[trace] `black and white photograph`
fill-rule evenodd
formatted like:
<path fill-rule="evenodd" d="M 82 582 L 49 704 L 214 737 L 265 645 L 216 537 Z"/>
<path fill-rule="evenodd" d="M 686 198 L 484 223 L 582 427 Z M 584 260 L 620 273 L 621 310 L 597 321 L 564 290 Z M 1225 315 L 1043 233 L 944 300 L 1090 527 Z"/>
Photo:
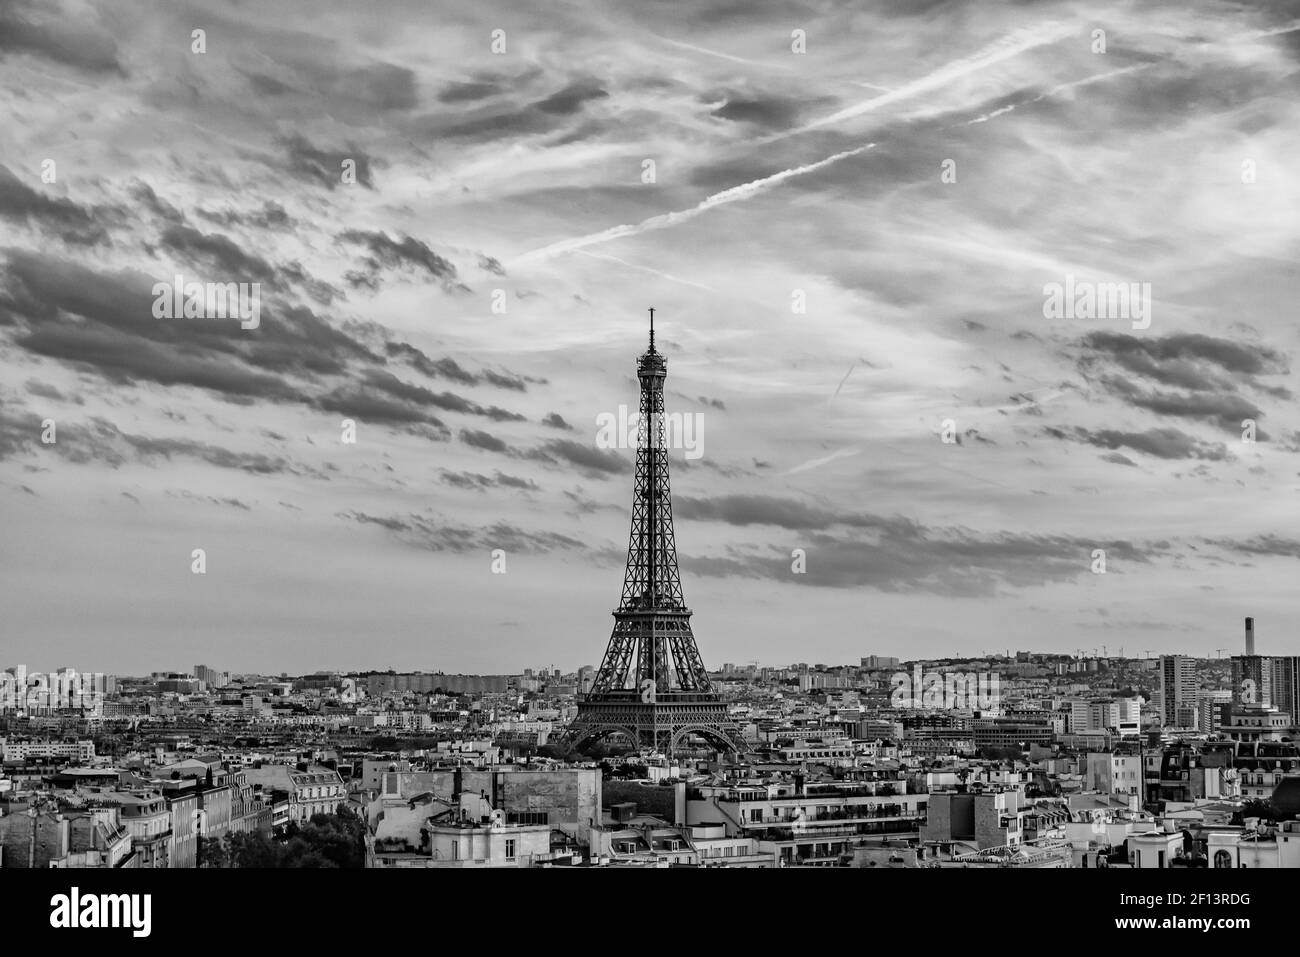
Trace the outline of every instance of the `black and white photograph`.
<path fill-rule="evenodd" d="M 210 899 L 230 894 L 285 895 L 268 909 L 371 936 L 356 914 L 406 900 L 382 919 L 419 921 L 429 895 L 556 894 L 529 922 L 584 895 L 628 893 L 791 894 L 852 914 L 865 894 L 914 921 L 951 899 L 951 920 L 980 921 L 1014 895 L 1080 901 L 1080 934 L 1182 931 L 1230 948 L 1282 917 L 1284 880 L 1255 871 L 1300 868 L 1300 8 L 1299 0 L 640 0 L 0 0 L 0 885 L 14 891 L 17 935 L 189 944 Z M 337 870 L 449 870 L 440 883 L 409 874 L 334 875 Z M 1014 878 L 1035 869 L 1112 871 L 1107 875 Z"/>

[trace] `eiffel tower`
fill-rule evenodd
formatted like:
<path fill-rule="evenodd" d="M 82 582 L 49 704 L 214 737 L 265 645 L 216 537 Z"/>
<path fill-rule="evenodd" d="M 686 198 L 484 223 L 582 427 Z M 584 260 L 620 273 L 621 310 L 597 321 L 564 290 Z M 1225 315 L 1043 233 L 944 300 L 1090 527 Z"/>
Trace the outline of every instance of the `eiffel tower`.
<path fill-rule="evenodd" d="M 589 692 L 579 696 L 577 717 L 568 731 L 574 746 L 619 733 L 640 750 L 655 750 L 667 755 L 685 749 L 689 738 L 700 737 L 721 751 L 738 752 L 748 750 L 703 664 L 689 621 L 692 612 L 685 606 L 678 567 L 672 519 L 664 414 L 665 358 L 654 348 L 654 309 L 650 310 L 649 348 L 637 361 L 640 396 L 635 485 L 628 556 L 621 601 L 614 613 L 615 622 L 606 653 Z"/>

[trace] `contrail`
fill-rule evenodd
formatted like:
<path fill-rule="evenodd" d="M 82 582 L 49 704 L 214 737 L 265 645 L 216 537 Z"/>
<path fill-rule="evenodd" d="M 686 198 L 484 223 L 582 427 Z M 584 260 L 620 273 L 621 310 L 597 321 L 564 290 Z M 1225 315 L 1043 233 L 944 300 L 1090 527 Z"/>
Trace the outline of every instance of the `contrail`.
<path fill-rule="evenodd" d="M 1247 39 L 1256 39 L 1270 37 L 1300 30 L 1300 21 L 1294 21 L 1291 24 L 1281 27 L 1241 34 L 1230 39 L 1233 41 Z"/>
<path fill-rule="evenodd" d="M 1067 91 L 1083 87 L 1112 78 L 1148 68 L 1153 64 L 1141 64 L 1121 68 L 1087 77 L 1080 80 L 1060 84 L 1037 96 L 1021 102 L 1003 107 L 969 121 L 966 125 L 981 123 L 1013 111 L 1019 107 L 1033 104 Z"/>
<path fill-rule="evenodd" d="M 790 70 L 790 67 L 777 63 L 766 63 L 733 55 L 661 36 L 655 38 L 672 46 L 739 63 L 758 66 L 768 69 Z"/>
<path fill-rule="evenodd" d="M 843 385 L 847 382 L 848 378 L 857 367 L 857 362 L 855 362 L 849 369 L 841 380 L 835 391 L 828 401 L 828 407 L 838 395 L 842 389 Z"/>
<path fill-rule="evenodd" d="M 795 129 L 779 134 L 772 138 L 781 138 L 850 119 L 946 85 L 952 81 L 980 71 L 1035 48 L 1054 43 L 1075 32 L 1077 27 L 1066 24 L 1056 24 L 1037 30 L 1019 30 L 987 46 L 976 53 L 943 66 L 926 76 L 903 85 L 885 94 L 854 105 Z"/>
<path fill-rule="evenodd" d="M 857 455 L 866 450 L 862 447 L 844 447 L 826 456 L 804 462 L 784 472 L 778 474 L 784 477 L 815 469 L 840 459 Z M 925 457 L 926 467 L 939 469 L 1010 491 L 1018 491 L 1005 484 L 959 469 L 939 464 Z M 924 458 L 887 443 L 880 443 L 883 447 L 898 454 L 914 458 Z"/>
<path fill-rule="evenodd" d="M 841 458 L 853 456 L 862 453 L 862 448 L 845 447 L 823 457 L 810 460 L 800 464 L 780 474 L 786 476 L 795 474 L 815 468 Z"/>
<path fill-rule="evenodd" d="M 616 263 L 661 277 L 668 280 L 710 292 L 717 292 L 715 288 L 690 280 L 681 278 L 659 270 L 627 261 L 611 255 L 594 253 L 583 250 L 578 250 L 578 254 L 593 258 Z"/>
<path fill-rule="evenodd" d="M 863 146 L 838 153 L 817 162 L 785 170 L 760 179 L 713 194 L 690 209 L 663 214 L 644 220 L 640 223 L 620 225 L 597 233 L 558 242 L 524 254 L 511 263 L 512 267 L 549 258 L 567 252 L 654 230 L 671 227 L 690 220 L 718 206 L 751 198 L 789 179 L 819 170 L 847 158 L 858 155 L 874 147 L 874 142 Z"/>
<path fill-rule="evenodd" d="M 1036 31 L 1019 30 L 970 56 L 950 63 L 926 76 L 880 96 L 845 109 L 799 128 L 768 137 L 767 142 L 858 116 L 878 108 L 931 90 L 1040 46 L 1055 42 L 1073 32 L 1074 26 L 1056 24 Z M 845 158 L 857 155 L 876 146 L 872 143 L 855 149 L 839 153 L 820 161 L 788 170 L 714 194 L 693 208 L 652 217 L 637 224 L 624 224 L 597 233 L 558 242 L 521 255 L 510 263 L 513 268 L 568 252 L 653 230 L 671 227 L 687 221 L 717 206 L 749 198 L 789 178 L 818 170 Z M 690 46 L 682 43 L 661 38 L 674 45 Z M 709 54 L 715 51 L 693 48 Z"/>

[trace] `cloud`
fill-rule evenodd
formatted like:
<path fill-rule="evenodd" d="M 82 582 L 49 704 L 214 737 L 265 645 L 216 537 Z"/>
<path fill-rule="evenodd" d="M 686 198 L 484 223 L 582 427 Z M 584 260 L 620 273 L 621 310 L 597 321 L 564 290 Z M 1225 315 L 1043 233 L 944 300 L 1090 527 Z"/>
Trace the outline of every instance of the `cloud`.
<path fill-rule="evenodd" d="M 726 95 L 722 105 L 712 111 L 711 115 L 730 121 L 744 123 L 767 129 L 783 129 L 794 125 L 800 115 L 809 106 L 805 99 L 776 95 L 762 96 L 742 95 Z"/>
<path fill-rule="evenodd" d="M 368 269 L 361 274 L 371 279 L 376 277 L 382 267 L 393 269 L 420 270 L 448 285 L 456 279 L 457 271 L 451 262 L 436 254 L 424 243 L 408 235 L 395 240 L 382 231 L 346 230 L 338 235 L 339 241 L 365 246 L 372 255 L 362 260 Z"/>
<path fill-rule="evenodd" d="M 227 226 L 238 226 L 261 230 L 288 230 L 294 228 L 296 221 L 287 212 L 281 204 L 272 200 L 265 200 L 260 208 L 242 212 L 230 209 L 219 211 L 198 210 L 197 215 L 212 222 Z"/>
<path fill-rule="evenodd" d="M 438 408 L 447 411 L 488 417 L 496 421 L 522 421 L 524 416 L 494 406 L 484 407 L 475 402 L 450 392 L 435 393 L 431 390 L 402 381 L 386 371 L 373 369 L 363 373 L 364 383 L 371 388 L 380 390 L 411 404 Z"/>
<path fill-rule="evenodd" d="M 533 104 L 533 108 L 544 113 L 559 115 L 570 115 L 578 112 L 590 101 L 607 97 L 608 93 L 595 80 L 582 80 L 570 84 L 549 96 Z"/>
<path fill-rule="evenodd" d="M 157 218 L 170 223 L 184 223 L 185 215 L 176 207 L 170 203 L 160 198 L 150 184 L 141 180 L 135 180 L 128 189 L 130 197 L 153 214 Z"/>
<path fill-rule="evenodd" d="M 432 551 L 461 553 L 502 549 L 508 553 L 541 554 L 563 550 L 581 551 L 586 549 L 585 543 L 560 533 L 529 531 L 507 522 L 498 522 L 486 527 L 474 527 L 458 525 L 436 514 L 409 514 L 401 516 L 378 516 L 353 510 L 339 516 L 363 524 L 374 524 L 396 533 L 407 544 Z"/>
<path fill-rule="evenodd" d="M 464 471 L 457 472 L 443 469 L 439 473 L 442 481 L 446 484 L 460 488 L 481 491 L 492 488 L 508 488 L 526 491 L 538 491 L 539 487 L 531 480 L 510 475 L 497 471 L 491 477 L 476 473 Z"/>
<path fill-rule="evenodd" d="M 1246 539 L 1220 539 L 1210 540 L 1211 544 L 1242 554 L 1254 556 L 1300 558 L 1300 540 L 1284 537 L 1271 532 Z"/>
<path fill-rule="evenodd" d="M 964 528 L 927 526 L 907 517 L 834 510 L 793 499 L 762 495 L 733 494 L 701 498 L 679 496 L 674 504 L 675 516 L 683 520 L 717 522 L 736 527 L 766 526 L 783 529 L 784 546 L 736 545 L 724 556 L 697 556 L 684 560 L 683 565 L 704 575 L 782 580 L 792 584 L 842 588 L 867 587 L 889 592 L 928 592 L 969 597 L 993 595 L 1009 587 L 1022 588 L 1080 579 L 1088 573 L 1092 548 L 1105 547 L 1109 555 L 1124 563 L 1146 563 L 1169 548 L 1167 541 L 1142 545 L 1124 540 L 1103 542 L 1067 535 L 979 532 Z M 808 567 L 805 574 L 791 574 L 791 548 L 804 548 Z"/>
<path fill-rule="evenodd" d="M 450 357 L 443 357 L 435 360 L 416 347 L 405 342 L 389 342 L 384 346 L 389 357 L 405 359 L 412 367 L 427 376 L 435 378 L 444 378 L 469 386 L 487 385 L 522 393 L 528 389 L 524 377 L 508 371 L 500 372 L 486 369 L 479 373 L 470 372 Z"/>
<path fill-rule="evenodd" d="M 632 465 L 628 458 L 613 450 L 602 450 L 570 440 L 553 440 L 543 444 L 537 451 L 569 463 L 589 474 L 604 475 L 615 475 L 632 471 Z"/>
<path fill-rule="evenodd" d="M 24 183 L 6 167 L 0 165 L 0 217 L 15 223 L 28 224 L 51 232 L 67 243 L 75 245 L 93 245 L 107 242 L 107 226 L 120 220 L 119 211 L 107 208 L 84 207 L 64 198 L 49 196 Z"/>
<path fill-rule="evenodd" d="M 321 149 L 315 146 L 299 133 L 284 140 L 287 170 L 302 179 L 321 185 L 330 190 L 342 184 L 346 161 L 353 161 L 355 172 L 356 182 L 369 189 L 376 189 L 373 174 L 375 163 L 372 157 L 363 151 L 354 147 Z"/>
<path fill-rule="evenodd" d="M 1253 381 L 1256 376 L 1282 374 L 1289 371 L 1285 356 L 1264 345 L 1191 333 L 1157 337 L 1141 338 L 1125 334 L 1095 332 L 1083 337 L 1081 344 L 1095 356 L 1103 356 L 1122 368 L 1164 384 L 1194 390 L 1216 390 L 1231 386 L 1235 380 Z"/>
<path fill-rule="evenodd" d="M 441 435 L 447 429 L 442 421 L 419 404 L 397 398 L 375 394 L 353 386 L 343 386 L 317 399 L 315 404 L 320 409 L 337 413 L 346 417 L 398 426 L 418 424 L 432 426 Z"/>
<path fill-rule="evenodd" d="M 509 452 L 509 446 L 502 440 L 486 432 L 470 429 L 461 429 L 459 433 L 460 441 L 474 448 L 495 452 L 504 453 Z"/>
<path fill-rule="evenodd" d="M 736 526 L 767 525 L 804 531 L 825 529 L 835 525 L 851 525 L 857 527 L 884 527 L 889 521 L 855 514 L 840 514 L 793 499 L 762 495 L 733 494 L 717 496 L 704 499 L 679 495 L 673 504 L 676 514 L 689 520 L 716 521 Z"/>
<path fill-rule="evenodd" d="M 1163 459 L 1196 459 L 1214 461 L 1220 461 L 1230 458 L 1225 445 L 1220 442 L 1204 442 L 1175 428 L 1154 428 L 1139 432 L 1129 432 L 1110 429 L 1092 430 L 1082 427 L 1075 427 L 1069 431 L 1053 428 L 1044 429 L 1045 433 L 1057 438 L 1069 439 L 1113 450 L 1121 448 L 1127 448 Z"/>
<path fill-rule="evenodd" d="M 437 392 L 403 381 L 380 367 L 385 359 L 305 306 L 263 304 L 263 322 L 254 335 L 240 329 L 236 322 L 160 320 L 151 316 L 153 278 L 135 273 L 100 274 L 65 260 L 13 250 L 6 264 L 4 298 L 0 300 L 21 322 L 13 341 L 29 352 L 93 369 L 112 382 L 152 381 L 162 385 L 190 385 L 216 392 L 235 402 L 263 400 L 299 404 L 398 427 L 420 425 L 432 428 L 422 434 L 444 438 L 450 434 L 433 409 L 486 417 L 496 421 L 522 421 L 523 415 L 494 405 L 484 406 L 450 392 Z M 228 241 L 190 232 L 174 237 L 234 267 L 248 254 L 232 249 Z M 383 351 L 399 355 L 415 348 L 389 340 Z M 341 384 L 330 379 L 348 375 L 355 381 Z"/>
<path fill-rule="evenodd" d="M 493 80 L 486 80 L 458 82 L 449 84 L 438 93 L 437 99 L 443 103 L 456 103 L 471 102 L 502 94 L 507 91 L 508 87 L 505 83 Z"/>
<path fill-rule="evenodd" d="M 57 441 L 47 445 L 40 442 L 40 418 L 29 413 L 0 411 L 0 459 L 19 454 L 55 454 L 75 464 L 99 463 L 115 470 L 130 461 L 150 463 L 159 459 L 186 458 L 201 461 L 218 468 L 238 470 L 258 475 L 275 474 L 320 475 L 315 470 L 295 465 L 284 457 L 255 452 L 236 451 L 215 444 L 184 438 L 151 436 L 124 432 L 113 423 L 96 415 L 84 421 L 58 421 Z"/>
<path fill-rule="evenodd" d="M 1137 464 L 1131 459 L 1119 452 L 1113 452 L 1105 455 L 1101 456 L 1102 460 L 1110 463 L 1128 466 L 1137 467 Z"/>
<path fill-rule="evenodd" d="M 103 29 L 94 29 L 85 22 L 84 15 L 70 17 L 53 5 L 44 8 L 18 0 L 11 0 L 0 7 L 0 51 L 31 54 L 93 74 L 113 73 L 122 76 L 126 75 L 118 57 L 117 45 Z"/>
<path fill-rule="evenodd" d="M 217 269 L 221 277 L 238 277 L 237 279 L 223 278 L 219 281 L 268 282 L 275 278 L 276 272 L 273 266 L 264 259 L 246 251 L 244 247 L 221 234 L 206 234 L 190 226 L 176 224 L 166 227 L 160 238 L 163 244 L 199 264 Z"/>

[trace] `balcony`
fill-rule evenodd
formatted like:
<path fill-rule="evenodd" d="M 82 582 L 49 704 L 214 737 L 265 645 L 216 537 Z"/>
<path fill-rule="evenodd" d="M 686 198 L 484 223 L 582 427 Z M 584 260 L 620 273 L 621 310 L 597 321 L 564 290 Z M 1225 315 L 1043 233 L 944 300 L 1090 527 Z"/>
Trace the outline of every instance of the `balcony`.
<path fill-rule="evenodd" d="M 855 823 L 837 824 L 796 829 L 789 826 L 773 826 L 761 835 L 755 835 L 761 840 L 803 842 L 815 842 L 833 838 L 871 837 L 876 835 L 909 833 L 916 832 L 918 824 L 924 821 L 924 815 L 911 815 L 873 821 L 862 821 Z"/>
<path fill-rule="evenodd" d="M 810 815 L 800 819 L 774 816 L 764 818 L 758 821 L 741 821 L 746 826 L 792 825 L 797 823 L 810 827 L 814 827 L 824 822 L 843 822 L 866 821 L 885 819 L 900 819 L 925 818 L 925 812 L 911 810 L 906 805 L 891 804 L 870 808 L 859 808 L 831 811 L 818 815 Z"/>

